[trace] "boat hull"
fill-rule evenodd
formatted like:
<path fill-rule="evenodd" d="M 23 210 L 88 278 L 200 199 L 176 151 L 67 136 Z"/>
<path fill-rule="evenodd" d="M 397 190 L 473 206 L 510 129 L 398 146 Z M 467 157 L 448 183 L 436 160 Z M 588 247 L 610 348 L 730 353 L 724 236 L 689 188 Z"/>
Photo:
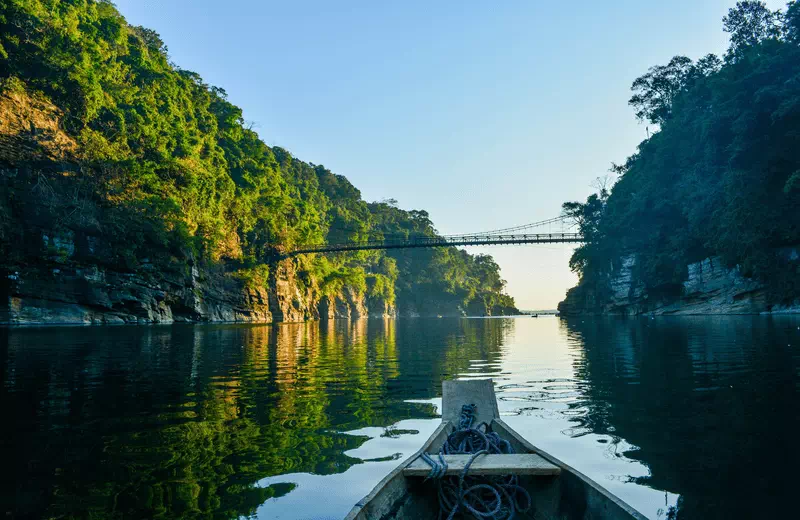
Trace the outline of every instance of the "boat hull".
<path fill-rule="evenodd" d="M 530 511 L 517 518 L 572 520 L 606 519 L 611 520 L 646 520 L 644 516 L 586 476 L 531 444 L 500 419 L 497 409 L 492 382 L 488 380 L 472 381 L 446 381 L 443 391 L 443 422 L 425 443 L 420 450 L 398 466 L 377 485 L 370 494 L 356 504 L 347 516 L 346 520 L 399 520 L 423 518 L 436 518 L 439 508 L 434 485 L 422 478 L 405 476 L 403 470 L 423 452 L 436 453 L 454 428 L 452 418 L 462 404 L 479 402 L 478 409 L 488 415 L 478 418 L 490 424 L 491 430 L 510 442 L 516 453 L 535 453 L 561 469 L 560 475 L 550 476 L 519 476 L 519 483 L 530 492 L 533 505 Z"/>

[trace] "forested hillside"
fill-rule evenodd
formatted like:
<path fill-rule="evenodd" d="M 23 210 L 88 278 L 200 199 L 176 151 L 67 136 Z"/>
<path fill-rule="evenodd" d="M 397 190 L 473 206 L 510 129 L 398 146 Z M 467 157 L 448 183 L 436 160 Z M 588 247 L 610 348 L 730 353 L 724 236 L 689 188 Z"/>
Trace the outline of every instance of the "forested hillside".
<path fill-rule="evenodd" d="M 387 235 L 436 234 L 425 211 L 403 211 L 392 202 L 367 203 L 347 179 L 320 166 L 303 162 L 284 149 L 267 146 L 245 122 L 241 109 L 229 102 L 223 89 L 208 85 L 196 74 L 170 62 L 166 45 L 153 30 L 128 25 L 111 2 L 100 0 L 0 0 L 0 160 L 3 192 L 0 201 L 0 268 L 8 273 L 3 289 L 13 298 L 48 300 L 57 289 L 46 289 L 67 271 L 84 285 L 87 269 L 143 275 L 135 280 L 155 299 L 150 308 L 161 306 L 161 278 L 173 278 L 173 285 L 200 284 L 178 297 L 196 307 L 213 285 L 218 296 L 241 286 L 252 292 L 234 306 L 240 309 L 259 303 L 274 309 L 270 295 L 258 293 L 288 283 L 281 305 L 303 318 L 316 317 L 316 302 L 334 309 L 336 299 L 362 302 L 390 315 L 395 305 L 406 314 L 495 314 L 513 311 L 513 300 L 504 293 L 498 267 L 489 256 L 472 256 L 456 249 L 388 253 L 376 251 L 334 255 L 307 255 L 278 265 L 273 260 L 280 249 L 342 239 L 375 239 Z M 84 305 L 85 293 L 96 293 L 96 286 L 73 291 L 66 303 Z M 117 308 L 117 292 L 90 301 L 91 305 Z M 136 315 L 135 304 L 125 303 L 128 314 Z"/>
<path fill-rule="evenodd" d="M 639 120 L 648 127 L 649 136 L 623 164 L 612 166 L 612 174 L 619 176 L 612 188 L 601 189 L 584 203 L 564 203 L 564 212 L 576 220 L 589 242 L 577 249 L 569 265 L 581 278 L 580 286 L 571 291 L 563 310 L 599 310 L 615 299 L 618 307 L 636 299 L 641 304 L 633 312 L 650 311 L 659 306 L 686 297 L 695 277 L 701 292 L 712 270 L 721 291 L 728 282 L 748 287 L 730 295 L 730 302 L 759 293 L 753 309 L 761 311 L 792 304 L 800 295 L 800 263 L 796 257 L 800 239 L 800 3 L 792 1 L 785 10 L 771 11 L 761 2 L 738 2 L 723 20 L 723 30 L 730 35 L 730 45 L 724 56 L 708 55 L 695 61 L 685 56 L 676 56 L 665 65 L 654 66 L 633 82 L 631 104 Z M 721 275 L 716 261 L 728 269 Z"/>

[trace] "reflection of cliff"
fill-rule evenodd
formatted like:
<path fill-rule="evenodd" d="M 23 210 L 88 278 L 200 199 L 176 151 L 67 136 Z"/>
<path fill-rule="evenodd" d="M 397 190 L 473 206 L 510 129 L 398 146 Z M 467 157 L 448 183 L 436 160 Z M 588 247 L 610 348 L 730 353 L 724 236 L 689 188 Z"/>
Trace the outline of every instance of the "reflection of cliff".
<path fill-rule="evenodd" d="M 473 359 L 497 360 L 511 324 L 500 320 L 367 320 L 321 324 L 287 324 L 276 327 L 250 326 L 179 326 L 168 328 L 38 329 L 0 330 L 0 384 L 3 410 L 13 418 L 13 427 L 0 430 L 1 445 L 14 447 L 0 481 L 0 508 L 21 517 L 130 518 L 231 517 L 249 514 L 270 496 L 290 489 L 253 487 L 263 477 L 297 472 L 338 473 L 361 461 L 344 454 L 362 443 L 364 438 L 338 433 L 367 426 L 387 426 L 407 417 L 431 416 L 432 409 L 405 400 L 438 396 L 442 377 L 465 372 Z"/>
<path fill-rule="evenodd" d="M 564 328 L 584 354 L 576 359 L 576 378 L 587 381 L 588 416 L 576 420 L 591 431 L 620 437 L 640 448 L 636 451 L 626 453 L 626 457 L 639 460 L 650 468 L 651 476 L 641 479 L 644 484 L 681 494 L 679 518 L 782 518 L 788 513 L 780 509 L 794 500 L 793 480 L 781 472 L 758 470 L 771 460 L 780 460 L 783 467 L 792 468 L 800 461 L 797 450 L 787 431 L 797 431 L 798 365 L 795 345 L 800 319 L 730 318 L 685 318 L 678 320 L 564 320 Z M 766 502 L 752 497 L 771 497 Z"/>

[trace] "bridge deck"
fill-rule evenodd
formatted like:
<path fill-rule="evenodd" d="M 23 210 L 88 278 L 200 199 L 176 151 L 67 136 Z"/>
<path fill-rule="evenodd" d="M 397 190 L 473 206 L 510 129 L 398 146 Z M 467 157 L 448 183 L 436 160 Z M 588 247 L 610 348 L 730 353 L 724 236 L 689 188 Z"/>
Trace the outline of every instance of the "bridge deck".
<path fill-rule="evenodd" d="M 544 233 L 538 234 L 484 235 L 467 235 L 448 237 L 413 237 L 403 240 L 386 240 L 355 243 L 330 244 L 314 246 L 302 247 L 286 252 L 284 256 L 292 256 L 310 253 L 339 252 L 349 251 L 387 249 L 418 248 L 481 245 L 519 244 L 534 243 L 578 243 L 586 241 L 580 233 Z"/>

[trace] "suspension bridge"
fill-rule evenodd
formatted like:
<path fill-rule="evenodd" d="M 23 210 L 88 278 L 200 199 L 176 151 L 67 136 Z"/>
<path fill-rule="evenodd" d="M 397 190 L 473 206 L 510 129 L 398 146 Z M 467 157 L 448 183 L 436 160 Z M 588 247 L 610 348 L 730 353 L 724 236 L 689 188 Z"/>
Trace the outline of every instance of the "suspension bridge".
<path fill-rule="evenodd" d="M 380 239 L 361 241 L 348 241 L 315 245 L 301 246 L 284 252 L 283 256 L 288 257 L 302 254 L 386 249 L 429 248 L 434 247 L 524 244 L 580 243 L 585 241 L 584 237 L 574 229 L 578 226 L 565 215 L 553 218 L 513 227 L 499 229 L 477 233 L 456 235 L 437 235 L 433 236 L 423 235 L 395 236 L 387 235 Z"/>

